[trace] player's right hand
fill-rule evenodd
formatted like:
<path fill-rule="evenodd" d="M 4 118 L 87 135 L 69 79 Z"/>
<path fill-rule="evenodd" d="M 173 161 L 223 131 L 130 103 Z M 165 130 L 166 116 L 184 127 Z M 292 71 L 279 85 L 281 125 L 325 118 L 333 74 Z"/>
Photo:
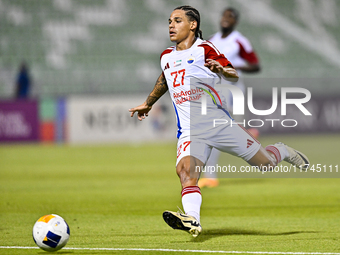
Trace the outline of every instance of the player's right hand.
<path fill-rule="evenodd" d="M 138 106 L 134 108 L 129 109 L 129 112 L 131 112 L 131 117 L 133 117 L 135 112 L 137 112 L 137 117 L 141 122 L 146 117 L 148 116 L 148 112 L 151 110 L 152 106 L 148 106 L 145 102 L 143 104 Z"/>

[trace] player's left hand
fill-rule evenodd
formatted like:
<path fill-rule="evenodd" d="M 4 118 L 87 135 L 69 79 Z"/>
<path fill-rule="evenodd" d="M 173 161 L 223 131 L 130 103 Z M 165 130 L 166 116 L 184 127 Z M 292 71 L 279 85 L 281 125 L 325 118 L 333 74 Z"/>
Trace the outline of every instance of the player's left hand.
<path fill-rule="evenodd" d="M 209 70 L 215 73 L 222 73 L 223 71 L 223 67 L 218 61 L 211 59 L 207 59 L 205 64 L 203 65 L 208 68 L 209 68 Z"/>

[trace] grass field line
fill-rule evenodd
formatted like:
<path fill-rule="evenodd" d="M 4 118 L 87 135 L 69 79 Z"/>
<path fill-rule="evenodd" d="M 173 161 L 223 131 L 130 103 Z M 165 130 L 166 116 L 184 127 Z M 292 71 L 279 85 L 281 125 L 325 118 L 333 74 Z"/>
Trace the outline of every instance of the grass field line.
<path fill-rule="evenodd" d="M 200 253 L 205 253 L 238 254 L 268 254 L 301 255 L 340 255 L 340 253 L 324 252 L 278 252 L 256 251 L 234 251 L 200 250 L 193 250 L 171 249 L 162 249 L 140 248 L 82 248 L 66 247 L 62 249 L 65 250 L 82 250 L 105 251 L 153 251 L 158 252 L 156 251 L 163 252 L 177 252 Z M 20 246 L 0 246 L 0 249 L 39 249 L 38 247 Z"/>

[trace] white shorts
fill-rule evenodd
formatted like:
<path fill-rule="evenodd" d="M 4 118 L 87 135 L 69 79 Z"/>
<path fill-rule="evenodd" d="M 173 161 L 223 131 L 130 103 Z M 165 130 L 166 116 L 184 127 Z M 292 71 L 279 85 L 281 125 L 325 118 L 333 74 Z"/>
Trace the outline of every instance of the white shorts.
<path fill-rule="evenodd" d="M 200 160 L 205 164 L 210 155 L 212 148 L 215 148 L 219 150 L 241 158 L 248 161 L 257 153 L 261 146 L 260 142 L 251 135 L 246 129 L 241 126 L 237 125 L 232 126 L 224 127 L 217 132 L 210 136 L 209 135 L 191 136 L 188 135 L 184 136 L 182 134 L 178 141 L 177 146 L 177 159 L 176 166 L 184 156 L 192 156 Z"/>

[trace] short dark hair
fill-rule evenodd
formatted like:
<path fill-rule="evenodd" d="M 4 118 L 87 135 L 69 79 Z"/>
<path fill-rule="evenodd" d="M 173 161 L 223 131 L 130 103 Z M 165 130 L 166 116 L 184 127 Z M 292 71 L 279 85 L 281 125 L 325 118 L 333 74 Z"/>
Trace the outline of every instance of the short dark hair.
<path fill-rule="evenodd" d="M 176 8 L 173 10 L 184 10 L 186 15 L 190 21 L 191 21 L 195 20 L 197 23 L 197 27 L 195 32 L 195 36 L 198 37 L 203 40 L 202 32 L 200 29 L 200 14 L 198 10 L 191 6 L 187 5 L 183 5 Z"/>
<path fill-rule="evenodd" d="M 233 13 L 236 21 L 238 21 L 240 16 L 240 12 L 236 9 L 232 7 L 228 7 L 222 12 L 225 13 L 227 11 L 229 11 Z"/>

